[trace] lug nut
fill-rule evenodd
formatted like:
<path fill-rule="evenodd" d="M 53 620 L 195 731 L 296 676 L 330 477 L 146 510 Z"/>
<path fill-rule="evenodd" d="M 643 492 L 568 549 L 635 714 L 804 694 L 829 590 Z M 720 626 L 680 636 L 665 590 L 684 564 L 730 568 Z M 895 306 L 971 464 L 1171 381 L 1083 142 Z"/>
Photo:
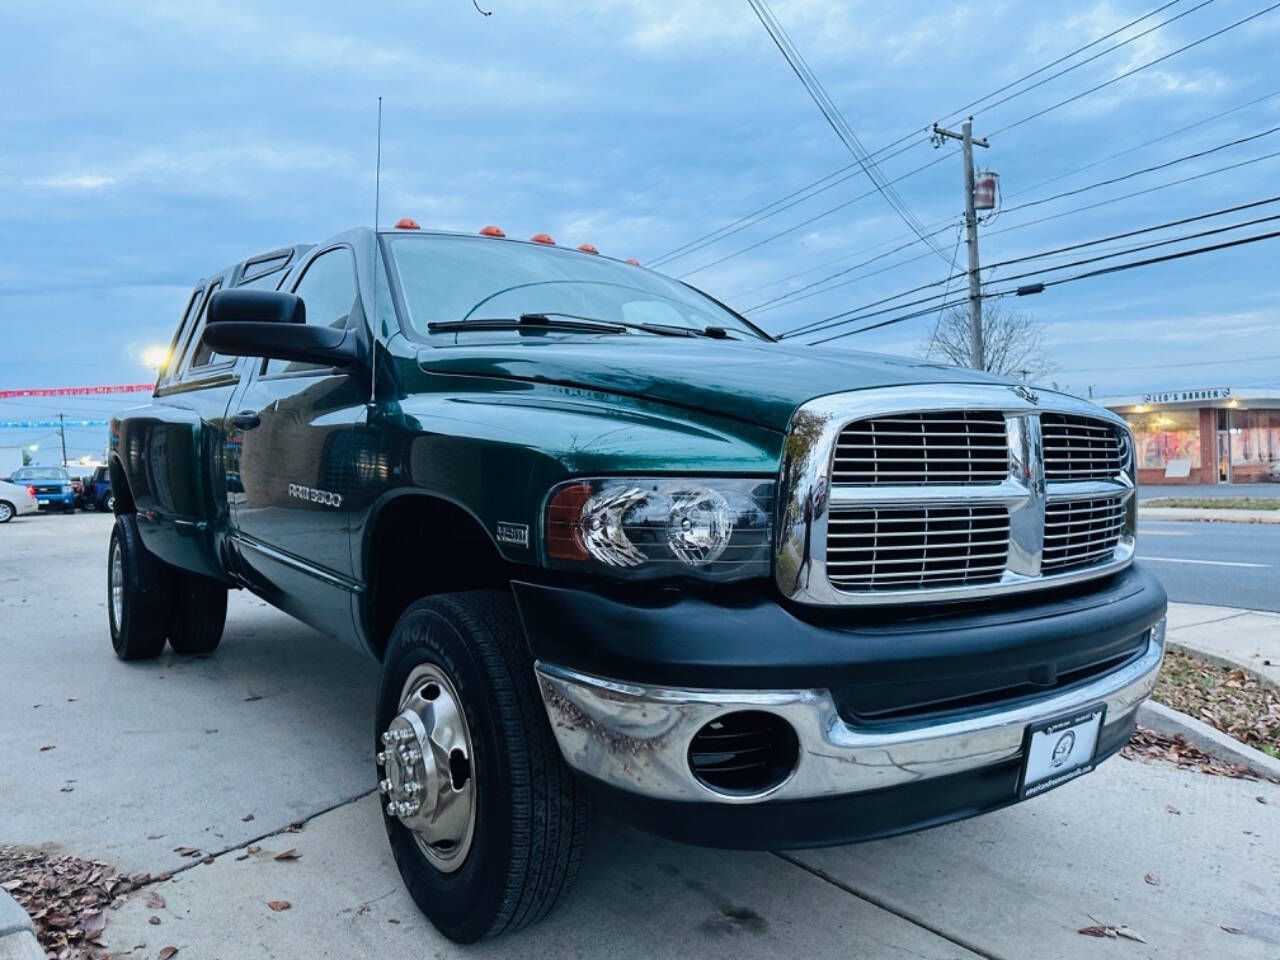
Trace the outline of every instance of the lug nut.
<path fill-rule="evenodd" d="M 385 745 L 389 745 L 393 743 L 395 739 L 393 732 L 389 730 L 383 732 L 381 736 L 381 742 Z"/>
<path fill-rule="evenodd" d="M 401 759 L 404 764 L 411 766 L 422 760 L 422 754 L 417 748 L 409 748 L 401 751 Z"/>
<path fill-rule="evenodd" d="M 388 756 L 385 751 L 379 751 L 376 755 L 376 763 L 380 766 L 385 766 Z"/>
<path fill-rule="evenodd" d="M 415 781 L 408 781 L 402 786 L 405 792 L 411 795 L 415 795 L 421 791 L 421 785 Z"/>
<path fill-rule="evenodd" d="M 379 782 L 378 787 L 380 794 L 386 795 L 392 790 L 392 782 L 388 779 L 384 779 Z"/>

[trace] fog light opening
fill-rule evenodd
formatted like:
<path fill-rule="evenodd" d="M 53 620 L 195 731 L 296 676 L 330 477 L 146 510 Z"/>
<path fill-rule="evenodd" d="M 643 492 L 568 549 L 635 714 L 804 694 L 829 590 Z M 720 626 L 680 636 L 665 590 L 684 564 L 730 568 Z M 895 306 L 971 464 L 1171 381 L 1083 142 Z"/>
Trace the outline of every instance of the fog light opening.
<path fill-rule="evenodd" d="M 761 711 L 739 711 L 724 715 L 704 725 L 692 739 L 688 753 L 690 769 L 697 780 L 709 789 L 725 795 L 742 796 L 767 792 L 785 781 L 795 769 L 799 753 L 798 737 L 787 721 L 777 715 Z"/>

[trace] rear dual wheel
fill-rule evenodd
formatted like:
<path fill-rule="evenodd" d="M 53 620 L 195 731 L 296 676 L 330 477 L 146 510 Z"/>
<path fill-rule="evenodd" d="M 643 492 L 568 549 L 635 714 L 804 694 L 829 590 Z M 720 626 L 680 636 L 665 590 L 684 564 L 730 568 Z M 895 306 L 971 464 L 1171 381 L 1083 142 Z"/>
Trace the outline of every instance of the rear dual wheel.
<path fill-rule="evenodd" d="M 217 647 L 224 629 L 227 594 L 226 586 L 209 578 L 179 570 L 165 564 L 149 552 L 141 540 L 135 515 L 117 516 L 110 539 L 108 557 L 108 614 L 113 648 L 120 659 L 128 661 L 155 658 L 161 653 L 167 640 L 177 653 L 190 655 L 209 653 Z"/>
<path fill-rule="evenodd" d="M 510 596 L 480 591 L 430 597 L 409 606 L 394 628 L 384 659 L 378 695 L 376 745 L 385 826 L 394 857 L 406 887 L 424 914 L 451 940 L 466 943 L 516 930 L 543 918 L 567 892 L 579 867 L 590 813 L 584 792 L 562 759 L 539 694 L 533 668 Z"/>

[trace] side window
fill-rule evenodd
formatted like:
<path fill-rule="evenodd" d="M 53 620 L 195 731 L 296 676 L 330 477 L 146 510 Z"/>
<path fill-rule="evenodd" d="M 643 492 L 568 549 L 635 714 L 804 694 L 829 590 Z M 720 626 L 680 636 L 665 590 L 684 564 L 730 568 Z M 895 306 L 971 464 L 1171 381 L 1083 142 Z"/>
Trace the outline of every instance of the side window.
<path fill-rule="evenodd" d="M 293 291 L 304 300 L 307 324 L 336 328 L 345 328 L 356 301 L 357 291 L 352 252 L 346 248 L 335 248 L 320 255 L 309 264 Z M 316 365 L 278 360 L 268 360 L 264 368 L 264 376 L 325 368 Z"/>
<path fill-rule="evenodd" d="M 189 370 L 206 367 L 232 360 L 234 358 L 220 356 L 201 340 L 198 344 L 190 364 Z M 210 286 L 210 298 L 220 285 L 219 281 Z M 207 304 L 203 312 L 207 314 Z"/>
<path fill-rule="evenodd" d="M 183 378 L 191 374 L 192 370 L 198 366 L 207 366 L 214 353 L 200 340 L 207 311 L 209 298 L 221 287 L 221 279 L 210 284 L 201 302 L 198 314 L 194 316 L 189 326 L 191 331 L 187 341 L 186 353 L 189 359 L 182 373 Z"/>
<path fill-rule="evenodd" d="M 181 344 L 184 333 L 190 329 L 194 321 L 194 317 L 200 306 L 203 288 L 198 285 L 192 293 L 172 340 L 163 366 L 159 372 L 159 381 L 167 381 L 173 372 L 179 368 L 179 358 L 177 354 Z"/>

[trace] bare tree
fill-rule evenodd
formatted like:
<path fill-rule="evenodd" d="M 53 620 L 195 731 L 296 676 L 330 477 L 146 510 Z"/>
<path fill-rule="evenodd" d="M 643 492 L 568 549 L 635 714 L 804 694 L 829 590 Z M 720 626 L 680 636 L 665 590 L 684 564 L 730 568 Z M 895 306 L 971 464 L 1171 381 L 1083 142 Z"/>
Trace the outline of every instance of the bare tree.
<path fill-rule="evenodd" d="M 1039 380 L 1056 368 L 1045 351 L 1042 331 L 1029 313 L 1007 309 L 998 303 L 984 304 L 982 324 L 985 348 L 985 366 L 988 371 L 1028 381 Z M 924 357 L 960 366 L 970 366 L 969 318 L 967 308 L 952 308 L 943 313 L 936 322 L 930 334 L 920 345 L 919 351 Z"/>

